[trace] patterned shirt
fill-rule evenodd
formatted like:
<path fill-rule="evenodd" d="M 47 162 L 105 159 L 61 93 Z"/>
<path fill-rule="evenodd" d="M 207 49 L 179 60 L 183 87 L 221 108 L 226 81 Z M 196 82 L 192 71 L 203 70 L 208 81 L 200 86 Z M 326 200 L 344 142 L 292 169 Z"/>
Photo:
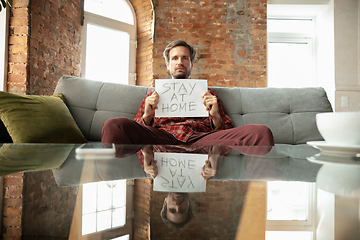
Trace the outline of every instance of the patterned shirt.
<path fill-rule="evenodd" d="M 151 126 L 164 130 L 173 135 L 177 139 L 182 142 L 186 143 L 192 134 L 196 132 L 209 132 L 226 129 L 232 128 L 233 126 L 232 122 L 224 107 L 221 105 L 220 100 L 218 96 L 213 90 L 209 88 L 208 90 L 210 94 L 216 96 L 218 104 L 218 108 L 221 119 L 219 125 L 215 128 L 212 121 L 210 116 L 208 117 L 169 117 L 171 118 L 163 117 L 159 118 L 155 117 L 151 123 Z M 146 125 L 142 118 L 145 108 L 145 102 L 146 98 L 150 96 L 154 92 L 153 88 L 146 96 L 142 102 L 139 110 L 134 119 L 134 121 L 138 122 L 139 124 Z"/>

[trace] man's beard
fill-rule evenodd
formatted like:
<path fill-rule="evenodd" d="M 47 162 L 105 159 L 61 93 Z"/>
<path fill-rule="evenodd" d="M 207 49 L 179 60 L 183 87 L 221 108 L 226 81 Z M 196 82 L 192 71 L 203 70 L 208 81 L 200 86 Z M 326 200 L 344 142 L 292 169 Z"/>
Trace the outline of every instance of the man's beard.
<path fill-rule="evenodd" d="M 190 75 L 191 71 L 187 72 L 180 72 L 173 74 L 170 70 L 170 75 L 175 79 L 188 79 Z"/>
<path fill-rule="evenodd" d="M 180 203 L 186 200 L 189 201 L 190 197 L 189 199 L 189 193 L 185 192 L 169 192 L 167 197 L 169 201 L 170 198 L 172 198 L 174 202 L 176 202 Z M 175 195 L 171 196 L 171 194 L 172 193 Z"/>

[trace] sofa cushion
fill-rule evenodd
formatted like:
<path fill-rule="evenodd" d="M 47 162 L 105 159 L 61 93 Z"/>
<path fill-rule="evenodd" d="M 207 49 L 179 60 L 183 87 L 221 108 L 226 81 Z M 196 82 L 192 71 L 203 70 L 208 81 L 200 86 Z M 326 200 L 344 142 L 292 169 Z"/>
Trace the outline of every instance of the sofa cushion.
<path fill-rule="evenodd" d="M 102 82 L 70 76 L 62 76 L 59 81 L 54 93 L 63 93 L 65 100 L 65 102 L 84 136 L 90 141 L 100 141 L 103 123 L 109 118 L 118 117 L 126 117 L 133 119 L 135 116 L 145 95 L 151 88 L 146 87 L 120 84 Z"/>
<path fill-rule="evenodd" d="M 0 117 L 6 128 L 14 143 L 82 143 L 87 141 L 77 126 L 73 118 L 64 102 L 62 94 L 60 93 L 53 96 L 19 95 L 6 92 L 0 92 Z"/>

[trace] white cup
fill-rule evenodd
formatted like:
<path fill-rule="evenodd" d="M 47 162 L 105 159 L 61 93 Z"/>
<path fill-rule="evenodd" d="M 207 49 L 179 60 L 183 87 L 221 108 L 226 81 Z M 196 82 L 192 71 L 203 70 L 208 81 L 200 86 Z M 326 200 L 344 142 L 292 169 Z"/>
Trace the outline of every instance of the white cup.
<path fill-rule="evenodd" d="M 326 143 L 331 144 L 342 146 L 356 145 L 360 145 L 360 112 L 337 112 L 335 113 L 320 113 L 316 115 L 316 123 L 319 131 L 322 136 L 326 142 Z"/>

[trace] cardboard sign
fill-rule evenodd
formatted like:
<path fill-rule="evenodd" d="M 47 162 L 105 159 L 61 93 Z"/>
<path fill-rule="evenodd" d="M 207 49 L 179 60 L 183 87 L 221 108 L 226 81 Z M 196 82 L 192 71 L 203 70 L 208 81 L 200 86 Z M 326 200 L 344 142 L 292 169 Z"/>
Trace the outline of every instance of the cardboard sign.
<path fill-rule="evenodd" d="M 202 95 L 207 91 L 207 80 L 181 79 L 162 79 L 160 80 L 155 80 L 155 91 L 159 94 L 159 98 L 158 109 L 155 110 L 155 117 L 205 117 L 209 116 L 208 112 L 205 107 L 203 103 Z"/>
<path fill-rule="evenodd" d="M 178 192 L 205 192 L 206 188 L 206 181 L 202 179 L 201 174 L 202 168 L 209 156 L 205 154 L 172 153 L 156 152 L 154 154 L 154 159 L 157 160 L 158 174 L 154 180 L 153 189 L 155 191 Z"/>

